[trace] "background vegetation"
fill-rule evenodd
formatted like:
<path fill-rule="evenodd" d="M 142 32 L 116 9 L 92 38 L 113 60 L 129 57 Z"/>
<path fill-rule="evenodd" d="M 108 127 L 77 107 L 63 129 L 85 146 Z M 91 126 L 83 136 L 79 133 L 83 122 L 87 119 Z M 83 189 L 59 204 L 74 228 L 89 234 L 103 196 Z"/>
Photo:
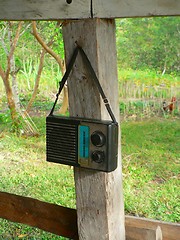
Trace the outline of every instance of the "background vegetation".
<path fill-rule="evenodd" d="M 180 18 L 176 17 L 125 19 L 117 20 L 117 43 L 119 87 L 119 108 L 121 115 L 123 168 L 124 187 L 125 209 L 126 214 L 151 218 L 174 222 L 180 222 L 179 187 L 179 162 L 180 157 L 178 149 L 180 142 L 179 111 L 180 85 L 180 63 L 179 59 L 180 53 Z M 73 178 L 73 170 L 68 167 L 45 162 L 45 117 L 50 110 L 62 75 L 60 67 L 52 56 L 45 54 L 43 69 L 36 98 L 29 113 L 38 130 L 39 136 L 26 136 L 22 130 L 18 136 L 13 130 L 11 115 L 7 102 L 3 81 L 0 81 L 0 190 L 35 198 L 45 201 L 75 208 L 75 194 Z M 19 98 L 21 109 L 25 110 L 32 95 L 38 70 L 42 48 L 32 33 L 31 22 L 24 22 L 14 54 L 14 59 Z M 65 239 L 36 229 L 2 220 L 0 220 L 0 239 Z M 46 43 L 54 40 L 50 48 L 63 59 L 64 58 L 61 27 L 54 22 L 37 22 L 37 30 Z M 7 52 L 11 47 L 8 37 L 8 22 L 0 22 L 0 65 L 4 71 L 7 67 Z M 163 110 L 163 102 L 170 103 L 172 97 L 177 97 L 172 113 Z M 17 23 L 13 22 L 11 26 L 12 38 L 17 30 Z M 9 78 L 12 87 L 12 74 Z M 62 103 L 62 98 L 59 102 L 58 109 Z M 24 128 L 20 123 L 20 130 Z"/>

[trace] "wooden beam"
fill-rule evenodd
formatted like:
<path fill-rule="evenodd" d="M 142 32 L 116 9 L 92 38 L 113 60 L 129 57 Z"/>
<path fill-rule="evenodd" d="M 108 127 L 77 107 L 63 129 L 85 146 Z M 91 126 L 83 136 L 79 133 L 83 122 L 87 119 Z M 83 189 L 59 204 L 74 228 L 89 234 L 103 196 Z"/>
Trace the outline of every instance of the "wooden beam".
<path fill-rule="evenodd" d="M 180 1 L 178 0 L 110 0 L 112 1 L 106 0 L 93 0 L 93 17 L 104 18 L 112 18 L 133 17 L 141 17 L 162 16 L 166 16 L 170 15 L 173 16 L 180 15 Z"/>
<path fill-rule="evenodd" d="M 121 159 L 120 146 L 119 148 L 119 159 L 118 168 L 114 171 L 110 173 L 106 173 L 78 168 L 75 169 L 75 179 L 77 202 L 78 227 L 80 239 L 100 239 L 104 240 L 111 239 L 125 239 L 124 222 L 124 212 L 123 197 L 122 182 Z M 84 49 L 96 73 L 114 112 L 117 119 L 119 119 L 118 86 L 116 55 L 115 24 L 113 20 L 89 19 L 91 20 L 72 21 L 67 23 L 63 28 L 63 33 L 65 48 L 66 63 L 68 62 L 76 46 L 76 42 Z M 69 96 L 70 115 L 88 118 L 99 119 L 109 119 L 109 116 L 102 101 L 99 93 L 91 78 L 90 78 L 82 61 L 82 57 L 79 54 L 71 75 L 68 80 Z"/>
<path fill-rule="evenodd" d="M 42 20 L 65 19 L 88 18 L 92 17 L 91 16 L 91 0 L 72 0 L 72 3 L 68 4 L 66 0 L 31 0 L 0 0 L 0 20 Z"/>
<path fill-rule="evenodd" d="M 172 15 L 173 16 L 180 15 L 180 0 L 110 0 L 72 0 L 70 4 L 67 3 L 67 0 L 16 0 L 0 0 L 0 20 L 53 20 L 62 19 L 60 20 L 69 19 L 82 19 L 94 17 L 95 18 L 111 18 L 134 17 L 143 17 Z"/>
<path fill-rule="evenodd" d="M 63 207 L 53 204 L 46 203 L 41 201 L 30 198 L 19 196 L 12 194 L 0 192 L 0 217 L 11 221 L 25 224 L 42 229 L 43 230 L 73 239 L 78 239 L 77 228 L 76 214 L 76 210 Z"/>

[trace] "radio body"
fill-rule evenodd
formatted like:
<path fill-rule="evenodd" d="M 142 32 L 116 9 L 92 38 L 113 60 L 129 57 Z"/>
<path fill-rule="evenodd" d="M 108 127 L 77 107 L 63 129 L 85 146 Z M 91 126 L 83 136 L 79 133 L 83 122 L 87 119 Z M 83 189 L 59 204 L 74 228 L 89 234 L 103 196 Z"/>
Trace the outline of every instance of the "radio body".
<path fill-rule="evenodd" d="M 104 121 L 88 119 L 71 117 L 65 117 L 50 115 L 46 119 L 46 141 L 47 161 L 52 162 L 91 169 L 108 172 L 114 171 L 117 167 L 118 143 L 118 124 L 111 121 Z"/>

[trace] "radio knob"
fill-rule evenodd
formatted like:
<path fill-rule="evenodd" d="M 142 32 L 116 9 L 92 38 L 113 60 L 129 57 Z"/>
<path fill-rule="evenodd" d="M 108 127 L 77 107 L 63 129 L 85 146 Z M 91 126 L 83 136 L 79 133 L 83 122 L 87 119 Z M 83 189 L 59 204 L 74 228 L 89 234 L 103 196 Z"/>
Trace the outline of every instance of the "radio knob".
<path fill-rule="evenodd" d="M 106 140 L 106 138 L 104 134 L 100 131 L 94 131 L 96 132 L 92 133 L 91 137 L 91 141 L 93 145 L 97 147 L 101 147 L 105 144 Z"/>
<path fill-rule="evenodd" d="M 104 161 L 105 159 L 105 155 L 103 151 L 96 151 L 92 152 L 92 155 L 91 156 L 93 161 L 97 163 L 100 163 Z"/>

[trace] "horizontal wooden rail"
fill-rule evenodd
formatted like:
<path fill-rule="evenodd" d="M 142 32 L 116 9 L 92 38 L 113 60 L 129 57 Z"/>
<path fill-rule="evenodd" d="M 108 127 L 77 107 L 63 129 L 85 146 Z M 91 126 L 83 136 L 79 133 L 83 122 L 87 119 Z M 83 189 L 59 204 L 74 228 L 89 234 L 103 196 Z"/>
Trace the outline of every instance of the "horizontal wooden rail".
<path fill-rule="evenodd" d="M 64 0 L 32 0 L 0 0 L 0 19 L 3 20 L 47 20 L 60 19 L 64 20 L 65 19 L 90 18 L 91 16 L 91 11 L 90 13 L 91 5 L 91 1 L 89 0 L 75 0 L 70 4 L 68 4 L 68 1 Z"/>
<path fill-rule="evenodd" d="M 180 15 L 180 1 L 178 0 L 126 0 L 93 0 L 92 2 L 94 17 L 101 18 L 111 18 L 132 17 L 146 17 L 154 16 L 175 15 Z"/>
<path fill-rule="evenodd" d="M 163 240 L 177 240 L 180 235 L 180 224 L 172 223 L 168 223 L 160 221 L 158 221 L 150 219 L 135 217 L 130 216 L 126 216 L 125 223 L 126 226 L 130 229 L 136 227 L 134 228 L 144 229 L 148 228 L 149 229 L 154 229 L 158 227 L 159 225 L 160 229 L 161 227 Z"/>
<path fill-rule="evenodd" d="M 35 20 L 72 19 L 87 19 L 92 17 L 97 18 L 111 18 L 134 17 L 140 17 L 163 16 L 173 16 L 180 15 L 180 1 L 178 0 L 113 0 L 74 0 L 70 1 L 64 0 L 32 0 L 0 0 L 0 20 Z"/>
<path fill-rule="evenodd" d="M 47 203 L 34 199 L 26 197 L 19 196 L 3 192 L 0 192 L 0 218 L 6 219 L 15 222 L 26 224 L 30 226 L 36 227 L 41 229 L 55 234 L 73 239 L 78 239 L 77 221 L 77 217 L 76 210 L 74 209 L 67 208 L 53 204 Z M 151 239 L 156 240 L 156 239 L 161 240 L 176 240 L 179 235 L 180 231 L 180 224 L 169 223 L 153 220 L 148 219 L 129 216 L 126 216 L 125 220 L 126 234 L 126 240 L 147 240 Z M 162 233 L 163 239 L 161 236 L 161 229 Z"/>
<path fill-rule="evenodd" d="M 127 232 L 127 235 L 131 236 L 132 234 L 131 229 L 133 232 L 133 228 L 142 229 L 149 229 L 153 230 L 158 228 L 159 227 L 161 228 L 162 234 L 162 239 L 165 240 L 177 240 L 180 234 L 180 224 L 173 223 L 169 223 L 155 220 L 143 218 L 136 217 L 130 216 L 126 216 L 125 220 L 125 224 Z"/>
<path fill-rule="evenodd" d="M 30 226 L 36 227 L 49 232 L 66 237 L 73 239 L 78 239 L 76 215 L 76 210 L 60 206 L 53 204 L 47 203 L 37 200 L 8 193 L 0 192 L 0 217 L 11 221 L 26 224 Z"/>

